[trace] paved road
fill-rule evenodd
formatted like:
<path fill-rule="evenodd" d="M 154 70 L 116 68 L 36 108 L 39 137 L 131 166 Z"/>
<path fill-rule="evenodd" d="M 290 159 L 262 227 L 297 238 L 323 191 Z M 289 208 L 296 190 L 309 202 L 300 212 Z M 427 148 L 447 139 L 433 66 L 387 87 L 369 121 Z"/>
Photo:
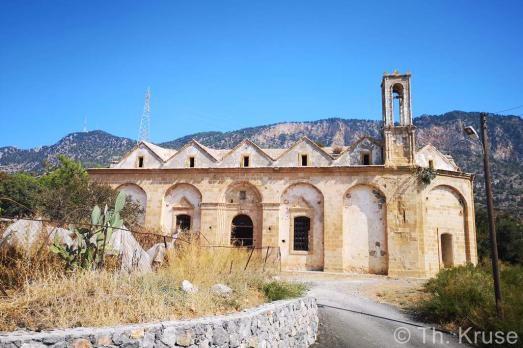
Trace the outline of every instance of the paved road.
<path fill-rule="evenodd" d="M 318 340 L 314 348 L 326 347 L 330 348 L 343 347 L 353 348 L 398 347 L 406 348 L 415 347 L 467 347 L 459 343 L 458 338 L 450 335 L 432 331 L 429 324 L 425 324 L 418 322 L 395 307 L 370 300 L 362 297 L 358 292 L 358 286 L 365 282 L 373 282 L 373 279 L 352 279 L 350 280 L 312 280 L 311 295 L 315 296 L 320 304 L 368 313 L 375 316 L 363 315 L 340 309 L 325 307 L 320 308 L 320 324 Z M 424 327 L 425 329 L 400 323 L 403 322 L 415 323 Z M 394 320 L 381 319 L 376 316 L 388 318 Z"/>

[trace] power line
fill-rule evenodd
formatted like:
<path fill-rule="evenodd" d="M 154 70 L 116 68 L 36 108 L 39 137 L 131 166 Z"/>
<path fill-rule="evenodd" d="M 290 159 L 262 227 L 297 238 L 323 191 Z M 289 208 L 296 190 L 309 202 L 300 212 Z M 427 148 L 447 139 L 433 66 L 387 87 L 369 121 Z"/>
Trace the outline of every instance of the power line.
<path fill-rule="evenodd" d="M 327 308 L 345 311 L 353 313 L 385 320 L 416 327 L 421 328 L 430 329 L 451 335 L 456 335 L 452 332 L 447 330 L 436 328 L 429 328 L 423 325 L 411 322 L 386 317 L 360 311 L 351 309 L 327 305 L 322 303 L 318 303 L 317 306 L 320 308 Z"/>
<path fill-rule="evenodd" d="M 522 105 L 520 105 L 506 109 L 498 111 L 493 112 L 495 113 L 499 113 L 513 110 L 518 109 L 523 107 L 523 103 Z"/>

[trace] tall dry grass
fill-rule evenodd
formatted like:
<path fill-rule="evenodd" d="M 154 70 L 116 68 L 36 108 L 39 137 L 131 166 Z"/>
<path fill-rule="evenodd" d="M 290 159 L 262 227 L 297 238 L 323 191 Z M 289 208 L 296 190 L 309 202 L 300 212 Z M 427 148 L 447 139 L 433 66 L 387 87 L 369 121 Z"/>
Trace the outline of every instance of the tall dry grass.
<path fill-rule="evenodd" d="M 46 271 L 23 277 L 24 281 L 17 289 L 0 299 L 0 331 L 7 331 L 19 328 L 35 329 L 60 328 L 83 326 L 102 326 L 195 317 L 205 315 L 225 313 L 255 306 L 267 300 L 263 292 L 263 286 L 274 272 L 275 267 L 263 267 L 265 254 L 260 251 L 252 254 L 249 249 L 215 248 L 205 247 L 194 241 L 179 244 L 177 248 L 168 252 L 165 263 L 154 272 L 145 274 L 124 274 L 105 270 L 96 272 L 80 271 L 65 273 L 54 266 Z M 214 294 L 210 289 L 215 283 L 221 283 L 233 288 L 233 293 L 228 296 Z M 196 293 L 186 293 L 180 289 L 182 280 L 189 280 L 200 290 Z"/>
<path fill-rule="evenodd" d="M 62 272 L 63 266 L 58 258 L 53 254 L 49 250 L 46 246 L 48 243 L 48 237 L 44 232 L 38 236 L 37 241 L 29 248 L 23 247 L 15 243 L 9 243 L 5 242 L 0 247 L 0 289 L 1 295 L 5 296 L 11 292 L 16 291 L 28 283 L 51 274 Z"/>

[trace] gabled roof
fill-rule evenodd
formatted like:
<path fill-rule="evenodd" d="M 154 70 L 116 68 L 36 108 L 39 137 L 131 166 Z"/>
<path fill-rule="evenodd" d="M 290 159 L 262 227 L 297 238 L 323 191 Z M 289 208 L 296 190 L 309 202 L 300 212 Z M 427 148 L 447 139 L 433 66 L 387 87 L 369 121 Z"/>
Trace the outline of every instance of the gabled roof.
<path fill-rule="evenodd" d="M 170 161 L 173 158 L 187 148 L 191 146 L 194 146 L 200 149 L 202 152 L 207 154 L 210 158 L 212 160 L 215 162 L 219 159 L 213 154 L 211 150 L 194 139 L 192 139 L 192 140 L 184 145 L 174 154 L 166 160 L 166 162 Z"/>
<path fill-rule="evenodd" d="M 140 142 L 147 146 L 150 150 L 159 156 L 162 160 L 164 162 L 169 158 L 173 156 L 177 151 L 175 149 L 163 148 L 159 146 L 145 141 Z"/>
<path fill-rule="evenodd" d="M 248 139 L 244 139 L 234 147 L 226 153 L 223 155 L 222 160 L 229 156 L 233 153 L 239 148 L 243 145 L 245 144 L 253 146 L 260 154 L 266 158 L 271 161 L 274 161 L 274 158 L 269 155 L 266 151 L 250 140 Z"/>
<path fill-rule="evenodd" d="M 118 161 L 118 164 L 122 163 L 123 161 L 129 157 L 132 153 L 143 145 L 145 147 L 161 162 L 163 163 L 164 159 L 155 150 L 155 148 L 166 150 L 158 146 L 144 141 L 140 141 Z"/>
<path fill-rule="evenodd" d="M 301 138 L 292 145 L 278 156 L 275 160 L 278 160 L 297 146 L 302 143 L 305 142 L 309 144 L 313 147 L 319 150 L 319 152 L 332 161 L 333 157 L 321 147 L 313 141 L 304 135 L 302 138 Z"/>
<path fill-rule="evenodd" d="M 444 154 L 431 144 L 427 144 L 417 151 L 416 150 L 416 155 L 421 154 L 419 153 L 425 152 L 431 150 L 435 152 L 438 155 L 448 164 L 452 167 L 453 167 L 457 170 L 460 170 L 459 166 L 455 163 L 452 157 Z"/>
<path fill-rule="evenodd" d="M 344 150 L 341 152 L 340 153 L 338 157 L 339 158 L 344 154 L 348 152 L 352 152 L 357 146 L 363 142 L 363 141 L 368 140 L 378 146 L 383 146 L 383 143 L 380 141 L 372 137 L 368 136 L 364 136 L 360 138 L 357 141 L 350 145 Z"/>

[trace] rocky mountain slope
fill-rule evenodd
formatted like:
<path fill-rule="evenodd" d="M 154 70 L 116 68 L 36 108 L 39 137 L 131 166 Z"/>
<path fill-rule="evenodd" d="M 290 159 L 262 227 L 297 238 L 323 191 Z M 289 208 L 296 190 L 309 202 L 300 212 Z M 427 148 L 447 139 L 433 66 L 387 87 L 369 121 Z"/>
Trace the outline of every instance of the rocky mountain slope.
<path fill-rule="evenodd" d="M 105 132 L 97 130 L 97 131 L 73 133 L 69 134 L 53 145 L 30 149 L 20 149 L 13 147 L 4 147 L 0 148 L 0 171 L 13 172 L 23 171 L 26 172 L 41 173 L 44 171 L 46 164 L 54 164 L 58 155 L 62 154 L 74 159 L 80 161 L 87 167 L 105 166 L 109 164 L 113 158 L 118 158 L 131 149 L 136 144 L 136 140 L 115 136 Z"/>
<path fill-rule="evenodd" d="M 223 148 L 230 148 L 245 138 L 250 139 L 261 146 L 271 148 L 288 146 L 301 137 L 305 135 L 323 145 L 350 144 L 365 135 L 381 138 L 381 121 L 359 120 L 335 118 L 309 122 L 287 122 L 250 128 L 229 132 L 207 132 L 193 134 L 158 145 L 166 147 L 178 148 L 193 138 L 210 147 Z M 52 163 L 59 153 L 81 161 L 88 167 L 99 166 L 107 166 L 112 160 L 130 150 L 137 143 L 131 139 L 114 136 L 102 131 L 91 132 L 69 134 L 56 144 L 36 149 L 23 150 L 10 147 L 0 148 L 0 170 L 12 172 L 16 171 L 43 172 L 46 161 Z M 523 206 L 523 118 L 516 116 L 506 116 L 492 115 L 489 119 L 489 134 L 492 145 L 493 169 L 496 204 L 502 208 L 511 210 L 521 216 L 519 212 Z M 472 125 L 479 131 L 479 113 L 454 111 L 441 115 L 423 115 L 415 119 L 417 142 L 418 147 L 431 143 L 445 153 L 451 154 L 464 171 L 479 174 L 475 181 L 478 203 L 484 202 L 484 189 L 482 173 L 481 150 L 479 143 L 468 140 L 462 133 L 463 125 Z"/>

